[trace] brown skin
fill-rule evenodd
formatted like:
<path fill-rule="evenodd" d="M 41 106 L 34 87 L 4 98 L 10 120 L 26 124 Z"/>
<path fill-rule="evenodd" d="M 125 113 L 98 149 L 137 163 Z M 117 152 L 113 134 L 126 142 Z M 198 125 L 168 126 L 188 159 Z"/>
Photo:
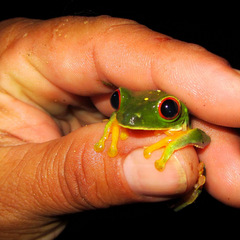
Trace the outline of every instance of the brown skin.
<path fill-rule="evenodd" d="M 198 159 L 195 150 L 190 147 L 180 150 L 170 159 L 164 172 L 160 173 L 155 170 L 153 163 L 155 159 L 145 160 L 142 155 L 142 147 L 156 140 L 156 136 L 143 132 L 131 133 L 129 139 L 120 143 L 118 156 L 112 159 L 107 156 L 107 152 L 96 153 L 93 148 L 94 143 L 98 140 L 104 130 L 104 123 L 99 123 L 103 118 L 103 114 L 108 115 L 112 113 L 108 97 L 113 89 L 107 85 L 121 86 L 137 90 L 158 88 L 175 95 L 183 101 L 197 118 L 193 121 L 193 127 L 199 126 L 211 136 L 212 142 L 206 149 L 198 152 L 207 169 L 207 190 L 219 200 L 233 206 L 240 207 L 240 167 L 238 163 L 240 138 L 234 130 L 226 127 L 240 127 L 240 75 L 228 65 L 226 61 L 198 46 L 178 41 L 159 33 L 154 32 L 143 26 L 129 20 L 106 17 L 91 18 L 65 17 L 46 21 L 23 19 L 14 19 L 0 23 L 0 124 L 1 128 L 0 149 L 0 239 L 31 239 L 35 237 L 46 236 L 50 240 L 61 231 L 63 225 L 57 216 L 95 208 L 100 208 L 137 201 L 161 201 L 180 193 L 183 194 L 194 186 L 197 178 Z M 93 103 L 99 111 L 93 109 Z M 155 184 L 161 182 L 165 184 Z"/>

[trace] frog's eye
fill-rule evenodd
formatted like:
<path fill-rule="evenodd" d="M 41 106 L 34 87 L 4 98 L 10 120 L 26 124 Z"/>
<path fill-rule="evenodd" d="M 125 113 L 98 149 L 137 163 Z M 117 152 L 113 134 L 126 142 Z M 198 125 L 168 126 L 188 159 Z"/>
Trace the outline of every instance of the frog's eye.
<path fill-rule="evenodd" d="M 120 91 L 118 88 L 112 95 L 110 101 L 113 108 L 117 110 L 120 108 L 121 99 L 120 95 Z"/>
<path fill-rule="evenodd" d="M 181 109 L 180 103 L 176 98 L 172 97 L 167 97 L 163 99 L 162 99 L 160 103 L 159 104 L 159 113 L 162 118 L 168 120 L 172 120 L 178 117 Z"/>

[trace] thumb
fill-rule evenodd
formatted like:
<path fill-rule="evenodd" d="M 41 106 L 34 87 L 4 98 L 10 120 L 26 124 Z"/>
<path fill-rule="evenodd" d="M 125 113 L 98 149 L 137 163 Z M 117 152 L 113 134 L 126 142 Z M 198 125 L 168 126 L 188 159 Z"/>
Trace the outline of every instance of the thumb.
<path fill-rule="evenodd" d="M 9 147 L 0 148 L 1 163 L 0 184 L 0 203 L 5 213 L 4 220 L 0 219 L 0 225 L 6 228 L 14 223 L 15 230 L 28 227 L 32 229 L 39 225 L 43 225 L 42 221 L 54 216 L 95 208 L 100 208 L 137 201 L 160 201 L 188 191 L 195 183 L 197 179 L 197 172 L 198 160 L 194 149 L 190 147 L 178 151 L 172 156 L 163 172 L 157 171 L 154 166 L 154 162 L 161 152 L 156 151 L 148 161 L 143 156 L 143 146 L 157 140 L 155 136 L 147 136 L 142 133 L 135 133 L 126 140 L 119 143 L 119 153 L 117 157 L 111 159 L 107 154 L 107 149 L 101 153 L 95 152 L 93 147 L 103 133 L 104 122 L 83 127 L 61 138 L 43 143 L 32 143 Z M 110 145 L 107 140 L 106 148 Z"/>

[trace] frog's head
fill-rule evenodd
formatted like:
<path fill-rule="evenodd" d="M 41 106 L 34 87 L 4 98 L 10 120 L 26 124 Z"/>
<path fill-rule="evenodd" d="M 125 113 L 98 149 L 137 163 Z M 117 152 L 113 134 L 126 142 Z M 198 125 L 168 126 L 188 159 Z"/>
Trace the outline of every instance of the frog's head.
<path fill-rule="evenodd" d="M 111 101 L 112 106 L 116 109 L 116 117 L 120 125 L 126 128 L 134 129 L 153 130 L 163 130 L 168 129 L 177 130 L 186 129 L 188 125 L 189 121 L 189 116 L 187 107 L 180 101 L 175 97 L 164 92 L 159 90 L 145 91 L 132 91 L 125 88 L 119 88 L 112 94 Z"/>

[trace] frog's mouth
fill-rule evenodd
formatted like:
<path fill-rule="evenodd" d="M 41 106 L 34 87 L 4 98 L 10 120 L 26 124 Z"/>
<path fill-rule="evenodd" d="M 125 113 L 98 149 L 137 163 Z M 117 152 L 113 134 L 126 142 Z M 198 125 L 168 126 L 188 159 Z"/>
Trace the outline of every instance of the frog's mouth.
<path fill-rule="evenodd" d="M 166 128 L 152 127 L 148 127 L 134 126 L 128 127 L 130 126 L 126 126 L 118 122 L 121 127 L 123 128 L 137 130 L 141 130 L 150 131 L 154 130 L 159 131 L 167 131 L 171 129 L 173 131 L 185 131 L 184 128 L 185 130 L 185 126 L 183 125 L 179 127 L 179 126 L 176 128 Z"/>

